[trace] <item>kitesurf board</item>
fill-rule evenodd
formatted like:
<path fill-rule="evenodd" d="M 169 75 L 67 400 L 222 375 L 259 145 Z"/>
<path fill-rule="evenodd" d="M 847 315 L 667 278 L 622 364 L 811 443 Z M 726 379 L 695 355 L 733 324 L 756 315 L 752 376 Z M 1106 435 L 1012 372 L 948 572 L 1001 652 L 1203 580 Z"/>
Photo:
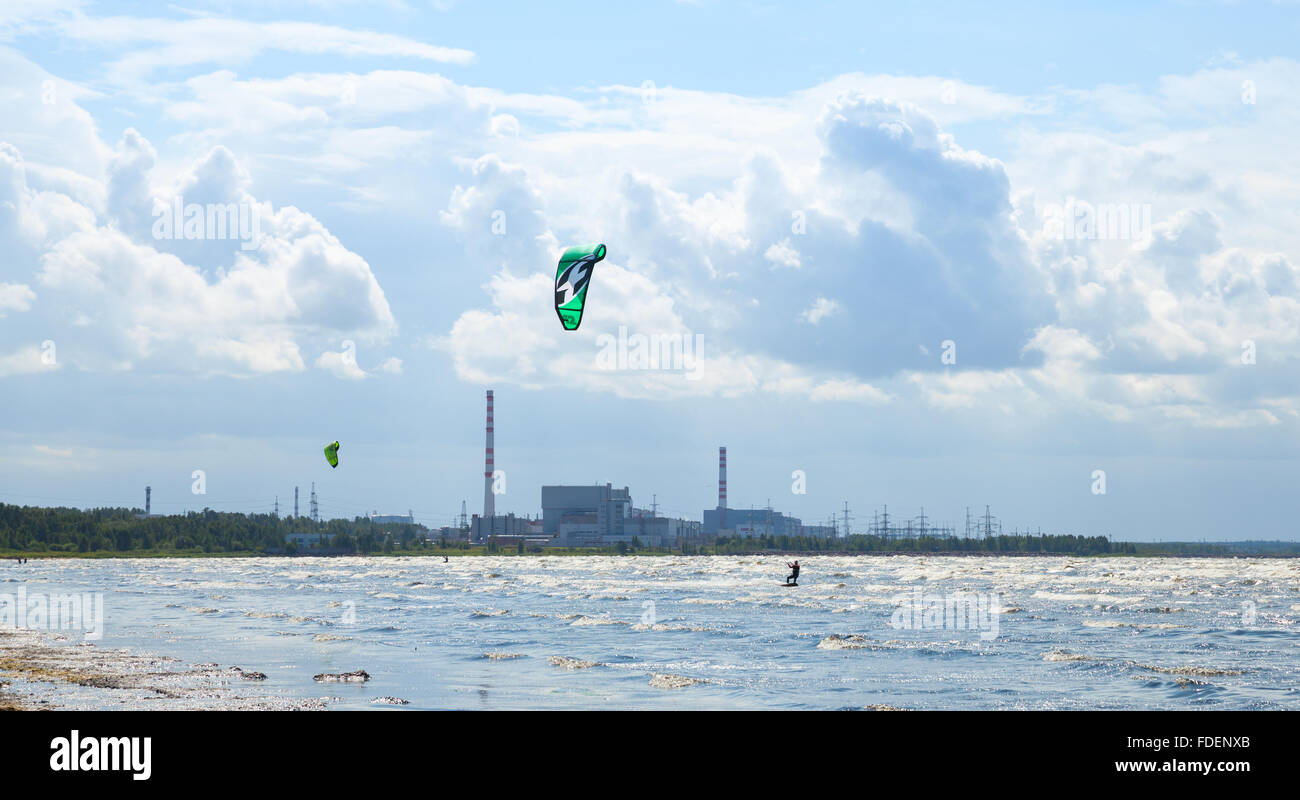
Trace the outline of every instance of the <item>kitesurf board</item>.
<path fill-rule="evenodd" d="M 782 582 L 777 585 L 786 586 L 798 586 L 798 584 L 796 583 L 786 583 Z"/>

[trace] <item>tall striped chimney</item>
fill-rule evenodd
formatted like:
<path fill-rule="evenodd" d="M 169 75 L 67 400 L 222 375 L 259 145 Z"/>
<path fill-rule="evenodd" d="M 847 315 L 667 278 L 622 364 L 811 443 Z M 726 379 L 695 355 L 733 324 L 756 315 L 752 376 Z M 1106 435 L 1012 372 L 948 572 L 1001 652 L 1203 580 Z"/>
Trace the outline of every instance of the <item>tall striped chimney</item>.
<path fill-rule="evenodd" d="M 494 434 L 493 411 L 493 390 L 486 390 L 486 432 L 485 471 L 484 475 L 485 481 L 484 508 L 483 516 L 491 531 L 492 519 L 495 515 L 494 500 L 492 489 L 492 482 L 494 470 Z"/>
<path fill-rule="evenodd" d="M 719 529 L 725 529 L 725 514 L 727 507 L 727 482 L 726 471 L 727 467 L 726 456 L 726 446 L 719 447 L 719 472 L 718 489 Z"/>

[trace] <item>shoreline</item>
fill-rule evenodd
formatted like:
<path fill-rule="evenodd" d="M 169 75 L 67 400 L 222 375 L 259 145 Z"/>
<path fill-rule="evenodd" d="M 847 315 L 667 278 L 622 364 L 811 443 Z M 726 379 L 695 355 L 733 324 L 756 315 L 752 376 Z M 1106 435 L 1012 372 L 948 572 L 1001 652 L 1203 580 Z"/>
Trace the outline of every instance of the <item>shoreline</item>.
<path fill-rule="evenodd" d="M 176 658 L 132 651 L 124 648 L 104 648 L 68 635 L 26 629 L 0 628 L 0 711 L 87 710 L 325 710 L 331 698 L 298 698 L 254 691 L 259 674 L 235 666 L 223 667 L 215 663 L 187 664 Z"/>
<path fill-rule="evenodd" d="M 715 558 L 752 557 L 921 557 L 1052 558 L 1092 559 L 1123 558 L 1152 559 L 1300 559 L 1300 552 L 1292 553 L 1091 553 L 945 550 L 941 551 L 906 550 L 890 551 L 806 550 L 773 551 L 767 550 L 718 553 L 644 552 L 619 553 L 566 550 L 518 553 L 511 551 L 490 552 L 476 549 L 472 552 L 454 550 L 426 552 L 322 553 L 301 552 L 292 554 L 243 552 L 236 553 L 140 552 L 23 552 L 0 553 L 0 566 L 20 558 L 31 561 L 86 559 L 94 560 L 133 559 L 254 559 L 277 558 L 291 559 L 306 558 L 470 558 L 487 557 L 528 558 L 551 557 L 608 557 L 631 558 L 698 557 Z"/>

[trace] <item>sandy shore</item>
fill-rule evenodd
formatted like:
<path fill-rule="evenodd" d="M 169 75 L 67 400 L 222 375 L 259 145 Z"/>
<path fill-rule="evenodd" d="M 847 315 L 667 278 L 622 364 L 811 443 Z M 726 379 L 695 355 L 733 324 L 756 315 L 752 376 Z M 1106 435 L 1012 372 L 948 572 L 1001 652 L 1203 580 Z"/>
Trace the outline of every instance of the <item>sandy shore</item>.
<path fill-rule="evenodd" d="M 252 668 L 206 664 L 185 664 L 173 658 L 131 653 L 125 650 L 102 648 L 73 636 L 0 628 L 0 710 L 324 710 L 334 698 L 293 698 L 280 696 L 265 684 L 266 676 Z"/>

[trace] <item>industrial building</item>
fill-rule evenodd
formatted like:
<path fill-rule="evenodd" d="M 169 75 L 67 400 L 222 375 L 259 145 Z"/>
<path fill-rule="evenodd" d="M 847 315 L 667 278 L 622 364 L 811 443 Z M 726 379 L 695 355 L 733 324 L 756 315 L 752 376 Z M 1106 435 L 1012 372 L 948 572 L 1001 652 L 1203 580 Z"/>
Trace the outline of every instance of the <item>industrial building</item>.
<path fill-rule="evenodd" d="M 631 537 L 625 535 L 626 524 L 631 514 L 632 503 L 629 488 L 614 489 L 610 483 L 602 485 L 582 486 L 543 486 L 541 491 L 543 532 L 561 546 L 599 546 L 617 541 L 630 541 Z"/>
<path fill-rule="evenodd" d="M 648 547 L 675 547 L 683 542 L 697 539 L 700 534 L 699 522 L 656 515 L 653 511 L 634 508 L 629 488 L 616 489 L 607 482 L 603 485 L 579 486 L 542 486 L 542 529 L 554 546 L 577 547 L 602 547 L 620 543 L 630 544 L 634 541 Z"/>
<path fill-rule="evenodd" d="M 484 543 L 491 537 L 521 537 L 539 537 L 544 534 L 540 521 L 517 516 L 512 513 L 489 517 L 473 516 L 470 522 L 470 542 Z"/>
<path fill-rule="evenodd" d="M 783 535 L 794 536 L 802 535 L 803 526 L 801 520 L 767 508 L 761 509 L 704 509 L 702 531 L 707 534 L 716 535 L 724 531 L 743 536 Z M 727 527 L 723 528 L 722 521 L 725 517 Z"/>
<path fill-rule="evenodd" d="M 461 528 L 444 527 L 437 535 L 448 539 L 459 538 L 467 528 L 470 543 L 524 541 L 558 547 L 604 547 L 635 542 L 648 547 L 676 547 L 721 534 L 747 536 L 834 536 L 834 529 L 826 526 L 804 526 L 800 520 L 769 508 L 745 510 L 727 508 L 726 447 L 719 447 L 718 508 L 703 511 L 703 522 L 662 516 L 653 510 L 635 509 L 629 487 L 615 488 L 611 483 L 588 485 L 551 485 L 541 487 L 541 520 L 496 513 L 493 486 L 496 475 L 494 410 L 494 392 L 486 391 L 486 410 L 483 513 L 465 522 L 463 508 Z"/>
<path fill-rule="evenodd" d="M 541 535 L 540 530 L 533 521 L 513 514 L 497 515 L 495 508 L 495 493 L 492 488 L 496 473 L 494 439 L 494 391 L 486 390 L 485 456 L 484 469 L 484 503 L 482 515 L 474 515 L 468 526 L 469 541 L 473 543 L 485 543 L 492 537 L 537 537 Z"/>
<path fill-rule="evenodd" d="M 372 524 L 403 524 L 412 525 L 416 524 L 413 512 L 409 511 L 407 515 L 381 515 L 376 511 L 367 516 L 369 520 Z"/>
<path fill-rule="evenodd" d="M 701 524 L 696 521 L 662 516 L 634 508 L 633 515 L 625 524 L 625 531 L 643 545 L 655 547 L 676 547 L 685 543 L 698 542 L 701 536 Z"/>
<path fill-rule="evenodd" d="M 769 507 L 761 509 L 741 509 L 727 508 L 727 451 L 724 445 L 719 450 L 718 504 L 716 508 L 703 510 L 701 532 L 706 536 L 728 535 L 745 537 L 766 536 L 796 536 L 830 538 L 835 536 L 835 528 L 827 526 L 805 526 L 800 519 L 773 510 Z"/>
<path fill-rule="evenodd" d="M 151 513 L 151 486 L 145 486 L 145 510 L 143 514 L 137 514 L 134 516 L 138 519 L 144 519 L 162 516 Z"/>
<path fill-rule="evenodd" d="M 284 541 L 296 543 L 299 548 L 315 547 L 327 544 L 330 538 L 330 534 L 323 532 L 296 532 L 287 534 Z"/>

